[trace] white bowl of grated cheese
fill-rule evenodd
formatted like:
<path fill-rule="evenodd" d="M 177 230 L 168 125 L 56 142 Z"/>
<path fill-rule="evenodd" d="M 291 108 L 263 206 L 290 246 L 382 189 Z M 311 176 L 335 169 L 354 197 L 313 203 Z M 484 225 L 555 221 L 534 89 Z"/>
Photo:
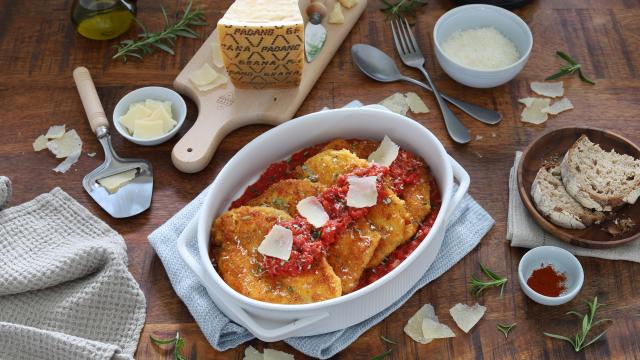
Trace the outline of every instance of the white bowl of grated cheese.
<path fill-rule="evenodd" d="M 520 17 L 509 11 L 495 6 L 474 4 L 457 7 L 447 12 L 439 18 L 434 27 L 433 35 L 436 56 L 440 65 L 449 76 L 461 84 L 476 88 L 489 88 L 499 86 L 513 79 L 524 67 L 529 57 L 533 43 L 532 35 L 528 26 Z"/>

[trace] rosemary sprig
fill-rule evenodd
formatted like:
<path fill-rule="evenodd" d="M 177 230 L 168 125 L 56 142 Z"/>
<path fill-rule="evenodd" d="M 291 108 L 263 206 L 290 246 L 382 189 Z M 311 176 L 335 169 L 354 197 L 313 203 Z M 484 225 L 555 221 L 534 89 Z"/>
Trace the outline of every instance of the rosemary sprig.
<path fill-rule="evenodd" d="M 471 277 L 470 283 L 472 292 L 475 296 L 479 296 L 481 292 L 488 288 L 493 287 L 500 287 L 500 296 L 502 296 L 505 284 L 508 281 L 506 277 L 502 277 L 496 274 L 486 267 L 480 262 L 480 267 L 484 274 L 492 280 L 486 281 L 481 280 L 473 275 Z"/>
<path fill-rule="evenodd" d="M 150 338 L 153 343 L 159 346 L 167 345 L 172 344 L 174 345 L 174 360 L 186 360 L 186 358 L 183 354 L 182 351 L 185 345 L 184 339 L 180 335 L 177 331 L 175 338 L 163 339 L 157 338 L 150 334 Z"/>
<path fill-rule="evenodd" d="M 130 39 L 121 41 L 117 46 L 115 44 L 116 52 L 112 59 L 120 58 L 125 62 L 131 57 L 142 59 L 143 57 L 152 53 L 157 48 L 174 56 L 174 50 L 175 42 L 178 37 L 199 38 L 199 34 L 192 29 L 193 26 L 205 26 L 207 23 L 203 12 L 199 9 L 192 10 L 192 0 L 185 6 L 182 16 L 175 23 L 170 24 L 165 8 L 161 5 L 161 9 L 164 20 L 164 25 L 162 31 L 158 32 L 149 32 L 144 25 L 136 19 L 136 22 L 142 30 L 137 39 Z M 178 18 L 178 12 L 175 17 Z"/>
<path fill-rule="evenodd" d="M 395 345 L 397 345 L 397 342 L 396 342 L 385 337 L 381 335 L 380 334 L 380 339 L 387 343 Z"/>
<path fill-rule="evenodd" d="M 382 11 L 393 17 L 398 17 L 410 15 L 414 15 L 415 11 L 424 6 L 427 5 L 427 1 L 425 0 L 381 0 L 381 11 Z"/>
<path fill-rule="evenodd" d="M 587 78 L 583 73 L 581 69 L 582 65 L 565 53 L 561 51 L 556 51 L 557 56 L 558 56 L 567 62 L 567 65 L 563 66 L 559 71 L 552 75 L 546 78 L 545 80 L 553 80 L 565 75 L 569 75 L 577 72 L 579 77 L 582 81 L 590 84 L 595 86 L 595 82 Z"/>
<path fill-rule="evenodd" d="M 394 350 L 393 348 L 390 348 L 384 352 L 377 355 L 371 358 L 370 360 L 380 360 L 384 359 L 391 354 Z"/>
<path fill-rule="evenodd" d="M 614 322 L 610 319 L 601 319 L 594 322 L 596 313 L 599 307 L 603 306 L 605 304 L 599 304 L 597 296 L 591 301 L 585 301 L 588 307 L 588 312 L 584 315 L 574 311 L 567 312 L 566 314 L 574 315 L 581 319 L 581 327 L 579 331 L 575 336 L 575 338 L 571 338 L 560 335 L 544 332 L 543 334 L 549 337 L 566 341 L 570 343 L 574 348 L 575 352 L 579 352 L 599 339 L 606 333 L 608 329 L 606 329 L 590 340 L 586 341 L 588 335 L 592 328 L 604 322 Z"/>
<path fill-rule="evenodd" d="M 497 324 L 497 330 L 504 334 L 505 338 L 506 339 L 511 331 L 516 325 L 516 323 L 511 323 L 513 324 Z"/>

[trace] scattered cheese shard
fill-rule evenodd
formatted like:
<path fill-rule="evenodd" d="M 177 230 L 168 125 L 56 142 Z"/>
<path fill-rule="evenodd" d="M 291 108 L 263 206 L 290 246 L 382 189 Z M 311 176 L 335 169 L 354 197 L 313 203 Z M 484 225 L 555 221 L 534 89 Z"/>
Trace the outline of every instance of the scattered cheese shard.
<path fill-rule="evenodd" d="M 264 349 L 263 359 L 266 360 L 295 360 L 295 358 L 293 355 L 280 351 L 272 349 Z"/>
<path fill-rule="evenodd" d="M 131 181 L 136 177 L 137 169 L 133 169 L 97 180 L 97 182 L 111 194 L 116 193 L 121 187 L 125 185 Z"/>
<path fill-rule="evenodd" d="M 310 196 L 299 201 L 296 207 L 301 216 L 302 216 L 312 225 L 317 228 L 319 228 L 326 224 L 329 219 L 329 217 L 320 201 L 314 196 Z"/>
<path fill-rule="evenodd" d="M 460 329 L 467 333 L 471 330 L 483 316 L 487 308 L 477 303 L 471 307 L 465 304 L 458 303 L 450 309 L 450 313 L 453 319 L 456 323 Z"/>
<path fill-rule="evenodd" d="M 263 360 L 264 358 L 262 353 L 261 353 L 253 347 L 251 346 L 247 346 L 249 347 L 245 348 L 243 360 Z"/>
<path fill-rule="evenodd" d="M 295 87 L 299 85 L 304 64 L 304 23 L 297 0 L 236 0 L 218 22 L 217 26 L 219 41 L 226 69 L 233 84 L 238 88 L 278 88 Z"/>
<path fill-rule="evenodd" d="M 551 97 L 561 97 L 564 91 L 563 86 L 563 82 L 561 81 L 559 82 L 533 82 L 530 84 L 531 90 L 538 94 L 542 96 Z"/>
<path fill-rule="evenodd" d="M 164 123 L 159 114 L 158 115 L 159 110 L 157 110 L 152 117 L 147 118 L 136 121 L 135 128 L 133 133 L 133 137 L 140 139 L 152 139 L 157 138 L 165 134 L 164 129 Z"/>
<path fill-rule="evenodd" d="M 340 3 L 336 2 L 328 17 L 328 22 L 331 24 L 343 24 L 345 19 L 342 11 L 342 7 Z"/>
<path fill-rule="evenodd" d="M 348 206 L 356 208 L 364 208 L 376 205 L 378 196 L 377 187 L 377 176 L 368 176 L 364 177 L 350 176 L 347 179 L 349 186 L 346 198 Z"/>
<path fill-rule="evenodd" d="M 64 135 L 66 130 L 65 129 L 66 126 L 64 124 L 62 125 L 55 125 L 50 127 L 47 132 L 45 136 L 48 139 L 53 139 L 60 138 Z"/>
<path fill-rule="evenodd" d="M 264 255 L 278 258 L 284 260 L 288 260 L 290 256 L 293 242 L 293 238 L 292 231 L 286 228 L 276 224 L 265 237 L 258 248 L 258 252 Z"/>
<path fill-rule="evenodd" d="M 427 113 L 430 111 L 426 105 L 418 95 L 414 92 L 407 92 L 405 95 L 407 104 L 412 112 L 416 114 L 423 113 Z"/>
<path fill-rule="evenodd" d="M 72 165 L 76 163 L 81 155 L 81 151 L 79 149 L 78 151 L 71 154 L 63 161 L 56 167 L 53 170 L 60 173 L 64 173 L 70 169 Z"/>
<path fill-rule="evenodd" d="M 200 69 L 194 71 L 190 74 L 189 79 L 197 86 L 202 86 L 210 83 L 214 81 L 219 74 L 206 62 Z"/>
<path fill-rule="evenodd" d="M 529 107 L 532 105 L 536 98 L 530 97 L 526 97 L 528 98 L 522 98 L 517 101 L 523 104 L 527 107 Z"/>
<path fill-rule="evenodd" d="M 384 166 L 390 166 L 397 157 L 399 152 L 399 146 L 392 141 L 389 137 L 385 135 L 384 139 L 376 150 L 368 156 L 368 161 Z"/>
<path fill-rule="evenodd" d="M 430 343 L 432 339 L 424 337 L 422 327 L 423 319 L 428 318 L 433 320 L 438 321 L 438 319 L 435 313 L 433 306 L 430 304 L 425 304 L 410 318 L 404 328 L 404 332 L 414 340 L 419 343 L 424 344 Z"/>
<path fill-rule="evenodd" d="M 341 5 L 348 9 L 352 8 L 353 7 L 358 4 L 358 0 L 340 0 L 338 1 L 342 4 Z"/>
<path fill-rule="evenodd" d="M 61 137 L 47 142 L 47 148 L 58 158 L 64 158 L 73 154 L 81 151 L 82 146 L 82 142 L 75 130 L 70 130 Z"/>
<path fill-rule="evenodd" d="M 91 158 L 95 157 L 96 153 L 94 152 L 89 152 L 91 153 L 87 153 L 88 158 L 89 157 L 93 157 Z"/>
<path fill-rule="evenodd" d="M 449 327 L 444 324 L 442 324 L 435 320 L 428 318 L 423 318 L 422 323 L 422 332 L 424 337 L 428 339 L 434 339 L 455 337 L 455 335 Z"/>
<path fill-rule="evenodd" d="M 541 111 L 552 115 L 556 115 L 564 111 L 569 110 L 574 108 L 573 104 L 571 102 L 568 98 L 562 98 L 551 105 L 542 109 Z"/>
<path fill-rule="evenodd" d="M 223 56 L 221 50 L 219 41 L 217 37 L 214 37 L 213 41 L 211 42 L 212 52 L 212 61 L 214 65 L 218 68 L 220 68 L 224 67 L 224 63 Z"/>
<path fill-rule="evenodd" d="M 132 135 L 135 129 L 135 124 L 137 120 L 148 117 L 152 114 L 152 111 L 146 107 L 144 103 L 136 103 L 131 105 L 128 111 L 125 115 L 121 116 L 119 120 L 121 125 L 123 125 L 127 130 Z"/>
<path fill-rule="evenodd" d="M 385 107 L 391 111 L 405 116 L 409 108 L 409 106 L 404 95 L 400 93 L 395 93 L 383 100 L 378 104 Z"/>
<path fill-rule="evenodd" d="M 227 83 L 227 77 L 222 74 L 218 74 L 218 75 L 211 83 L 199 86 L 196 87 L 201 91 L 205 92 L 210 90 Z"/>
<path fill-rule="evenodd" d="M 35 152 L 36 151 L 37 152 L 47 148 L 47 144 L 48 140 L 46 136 L 42 135 L 39 135 L 33 143 L 32 145 Z"/>
<path fill-rule="evenodd" d="M 531 105 L 524 108 L 521 115 L 521 121 L 530 123 L 535 124 L 541 124 L 545 122 L 548 118 L 548 114 L 543 112 L 542 113 L 542 109 L 548 107 L 550 103 L 550 99 L 546 98 L 533 98 L 533 101 L 531 101 Z"/>

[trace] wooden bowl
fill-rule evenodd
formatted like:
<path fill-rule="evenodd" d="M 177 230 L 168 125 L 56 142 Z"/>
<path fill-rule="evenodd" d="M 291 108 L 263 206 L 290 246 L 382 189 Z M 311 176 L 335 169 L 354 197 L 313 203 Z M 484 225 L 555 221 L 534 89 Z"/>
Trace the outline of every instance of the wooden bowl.
<path fill-rule="evenodd" d="M 627 154 L 636 158 L 640 158 L 640 149 L 626 138 L 606 130 L 586 127 L 566 127 L 548 132 L 535 139 L 523 152 L 517 171 L 518 189 L 523 202 L 531 215 L 542 228 L 556 237 L 573 245 L 591 248 L 612 248 L 637 239 L 640 235 L 640 200 L 633 205 L 629 204 L 615 210 L 616 218 L 630 218 L 637 224 L 630 232 L 619 235 L 613 235 L 605 230 L 612 220 L 607 220 L 600 224 L 596 224 L 581 230 L 573 230 L 560 227 L 547 220 L 537 209 L 530 194 L 532 183 L 538 171 L 546 160 L 557 158 L 561 159 L 569 148 L 581 135 L 586 134 L 592 142 L 598 144 L 606 151 L 613 149 L 618 153 Z"/>

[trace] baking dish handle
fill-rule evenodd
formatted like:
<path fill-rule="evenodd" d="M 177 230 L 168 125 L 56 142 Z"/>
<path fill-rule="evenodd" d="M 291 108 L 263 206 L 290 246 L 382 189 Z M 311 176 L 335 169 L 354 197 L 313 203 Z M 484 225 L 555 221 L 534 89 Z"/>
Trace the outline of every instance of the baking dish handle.
<path fill-rule="evenodd" d="M 470 176 L 462 166 L 454 159 L 449 155 L 449 161 L 452 167 L 452 169 L 454 180 L 458 182 L 459 186 L 458 188 L 451 198 L 450 205 L 447 213 L 445 218 L 449 218 L 453 212 L 458 206 L 467 192 L 470 184 Z"/>
<path fill-rule="evenodd" d="M 233 302 L 225 301 L 222 305 L 228 310 L 251 332 L 261 340 L 269 342 L 278 341 L 285 339 L 292 336 L 296 336 L 296 332 L 329 316 L 329 314 L 325 312 L 320 313 L 294 320 L 289 323 L 282 325 L 278 323 L 268 327 L 260 324 L 247 312 L 242 308 Z M 197 277 L 201 285 L 206 284 L 206 272 L 197 259 L 189 252 L 188 247 L 189 241 L 196 238 L 197 226 L 199 217 L 195 216 L 190 222 L 177 240 L 177 245 L 178 251 L 182 259 Z M 264 319 L 262 322 L 269 321 Z"/>

